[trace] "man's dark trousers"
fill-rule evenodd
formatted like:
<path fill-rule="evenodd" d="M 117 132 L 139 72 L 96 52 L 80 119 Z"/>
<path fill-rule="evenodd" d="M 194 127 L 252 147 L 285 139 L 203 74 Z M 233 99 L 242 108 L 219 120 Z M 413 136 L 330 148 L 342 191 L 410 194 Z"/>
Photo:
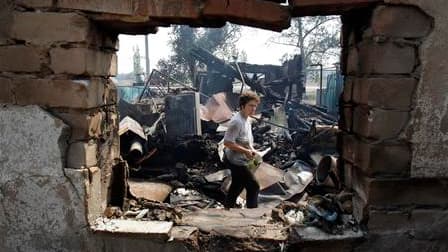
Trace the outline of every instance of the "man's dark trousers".
<path fill-rule="evenodd" d="M 225 160 L 226 167 L 227 167 L 231 170 L 231 174 L 232 180 L 226 199 L 225 206 L 227 208 L 234 208 L 236 204 L 236 200 L 245 187 L 246 190 L 246 204 L 247 208 L 256 208 L 258 205 L 258 196 L 260 187 L 253 174 L 246 166 L 239 166 L 232 164 L 227 160 Z"/>

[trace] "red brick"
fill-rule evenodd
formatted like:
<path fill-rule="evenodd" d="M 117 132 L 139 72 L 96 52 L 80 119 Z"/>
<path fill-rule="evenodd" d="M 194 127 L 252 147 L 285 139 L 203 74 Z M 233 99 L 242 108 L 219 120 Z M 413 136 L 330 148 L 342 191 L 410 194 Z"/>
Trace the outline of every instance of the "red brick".
<path fill-rule="evenodd" d="M 117 137 L 112 136 L 113 139 L 106 144 L 101 145 L 100 148 L 100 153 L 101 157 L 100 158 L 105 162 L 113 163 L 114 162 L 120 158 L 120 151 L 119 138 L 117 134 Z"/>
<path fill-rule="evenodd" d="M 10 79 L 0 77 L 0 103 L 14 103 L 15 100 L 13 95 L 12 88 L 12 83 Z"/>
<path fill-rule="evenodd" d="M 8 35 L 10 30 L 10 28 L 13 22 L 13 14 L 14 4 L 12 1 L 6 2 L 8 1 L 1 1 L 0 4 L 0 45 L 4 45 L 13 44 L 13 41 L 10 40 Z"/>
<path fill-rule="evenodd" d="M 411 46 L 400 46 L 392 42 L 381 43 L 370 40 L 366 40 L 358 44 L 359 50 L 358 54 L 359 68 L 358 72 L 361 74 L 407 74 L 412 73 L 417 62 L 416 59 L 416 49 Z"/>
<path fill-rule="evenodd" d="M 107 121 L 104 131 L 107 131 L 109 135 L 110 134 L 118 136 L 119 123 L 118 108 L 116 107 L 109 107 L 109 110 L 106 115 Z"/>
<path fill-rule="evenodd" d="M 346 75 L 357 75 L 357 74 L 359 71 L 359 53 L 357 49 L 358 48 L 352 47 L 347 50 L 347 51 Z"/>
<path fill-rule="evenodd" d="M 109 76 L 116 76 L 118 73 L 118 59 L 116 54 L 112 54 L 111 62 L 110 65 Z"/>
<path fill-rule="evenodd" d="M 202 14 L 206 18 L 224 18 L 239 24 L 280 31 L 289 27 L 290 25 L 290 18 L 288 8 L 275 3 L 257 0 L 205 0 Z"/>
<path fill-rule="evenodd" d="M 68 149 L 67 158 L 67 168 L 75 168 L 75 169 L 92 167 L 97 165 L 98 161 L 98 149 L 97 145 L 93 140 L 88 142 L 77 142 L 71 143 Z"/>
<path fill-rule="evenodd" d="M 355 192 L 354 195 L 352 199 L 353 203 L 353 215 L 355 219 L 358 223 L 364 223 L 367 221 L 368 217 L 369 208 L 366 201 L 357 194 Z"/>
<path fill-rule="evenodd" d="M 344 134 L 342 142 L 343 146 L 342 157 L 347 161 L 352 164 L 354 169 L 360 170 L 367 175 L 371 176 L 375 176 L 379 175 L 384 176 L 394 176 L 409 177 L 411 161 L 411 150 L 409 145 L 405 143 L 396 143 L 392 142 L 382 143 L 376 143 L 358 139 L 354 135 Z"/>
<path fill-rule="evenodd" d="M 105 169 L 109 170 L 119 161 L 120 157 L 120 153 L 119 138 L 117 134 L 116 136 L 112 134 L 108 136 L 106 136 L 105 141 L 101 144 L 99 146 L 99 163 L 100 167 L 108 167 Z"/>
<path fill-rule="evenodd" d="M 136 1 L 130 0 L 57 0 L 57 7 L 67 9 L 75 9 L 89 11 L 94 12 L 107 13 L 129 15 L 133 15 L 135 10 L 134 9 L 134 2 Z"/>
<path fill-rule="evenodd" d="M 107 27 L 107 30 L 112 31 L 116 34 L 142 35 L 148 34 L 157 33 L 158 27 L 162 26 L 163 27 L 172 22 L 169 20 L 158 21 L 156 20 L 149 20 L 149 17 L 145 16 L 140 16 L 136 15 L 134 16 L 130 16 L 114 14 L 102 13 L 94 14 L 89 16 L 95 23 L 102 24 L 102 27 Z M 184 24 L 188 22 L 183 22 Z"/>
<path fill-rule="evenodd" d="M 50 51 L 51 61 L 50 68 L 57 74 L 63 73 L 70 74 L 80 75 L 103 76 L 108 76 L 109 74 L 112 58 L 114 54 L 85 48 L 72 48 L 68 49 L 60 48 L 55 48 Z"/>
<path fill-rule="evenodd" d="M 107 126 L 114 127 L 116 126 L 115 131 L 108 135 L 105 135 L 104 139 L 99 146 L 99 168 L 100 166 L 102 171 L 101 176 L 101 185 L 102 196 L 104 196 L 102 201 L 105 206 L 109 201 L 107 197 L 111 197 L 110 190 L 114 190 L 111 187 L 111 183 L 113 178 L 117 173 L 126 172 L 127 168 L 120 165 L 118 170 L 115 169 L 120 160 L 120 145 L 118 133 L 118 124 L 111 123 L 108 120 Z M 108 113 L 107 118 L 109 119 L 114 116 L 118 115 L 115 113 Z M 126 179 L 125 177 L 122 179 Z"/>
<path fill-rule="evenodd" d="M 448 184 L 446 180 L 434 179 L 398 179 L 376 178 L 370 178 L 366 176 L 359 171 L 355 169 L 353 179 L 353 188 L 364 201 L 369 205 L 379 207 L 391 207 L 420 205 L 429 206 L 448 206 L 448 197 L 446 197 L 446 192 L 448 189 Z"/>
<path fill-rule="evenodd" d="M 201 14 L 201 2 L 203 1 L 197 0 L 148 0 L 144 2 L 144 5 L 139 5 L 138 12 L 137 14 L 143 16 L 147 16 L 151 19 L 163 19 L 178 20 L 199 19 Z"/>
<path fill-rule="evenodd" d="M 62 112 L 53 111 L 54 114 L 65 122 L 71 129 L 71 141 L 75 141 L 86 140 L 90 138 L 99 138 L 102 133 L 103 124 L 105 123 L 105 113 L 100 111 L 96 112 L 82 112 L 75 110 L 77 111 L 60 111 Z"/>
<path fill-rule="evenodd" d="M 354 102 L 380 108 L 388 109 L 409 110 L 412 104 L 412 97 L 417 84 L 417 80 L 413 78 L 357 78 L 353 83 L 353 98 Z"/>
<path fill-rule="evenodd" d="M 411 220 L 412 229 L 416 239 L 425 239 L 434 241 L 441 240 L 445 242 L 447 237 L 446 231 L 446 227 L 448 223 L 448 211 L 443 209 L 416 209 L 412 211 Z"/>
<path fill-rule="evenodd" d="M 379 6 L 374 10 L 371 21 L 371 27 L 373 35 L 378 35 L 390 37 L 417 38 L 423 37 L 428 35 L 432 28 L 432 19 L 418 8 L 411 6 Z"/>
<path fill-rule="evenodd" d="M 89 80 L 60 80 L 38 79 L 13 79 L 13 90 L 16 96 L 16 102 L 20 105 L 27 105 L 34 104 L 49 107 L 82 108 L 94 108 L 104 105 L 103 97 L 105 81 L 100 78 L 93 78 Z"/>
<path fill-rule="evenodd" d="M 406 144 L 388 144 L 384 143 L 378 144 L 374 144 L 363 142 L 359 142 L 358 147 L 355 152 L 355 163 L 365 174 L 372 176 L 378 175 L 409 176 L 410 172 L 411 158 L 411 148 Z"/>
<path fill-rule="evenodd" d="M 109 105 L 113 104 L 117 104 L 118 95 L 116 85 L 111 79 L 108 79 L 107 84 L 105 88 L 104 97 L 105 103 Z"/>
<path fill-rule="evenodd" d="M 342 141 L 343 150 L 342 151 L 342 155 L 344 159 L 352 163 L 355 163 L 356 157 L 355 155 L 358 148 L 358 141 L 354 135 L 347 134 L 343 134 Z"/>
<path fill-rule="evenodd" d="M 93 34 L 99 35 L 99 39 L 97 39 L 95 40 L 99 42 L 94 43 L 101 46 L 101 48 L 110 50 L 117 51 L 119 50 L 119 45 L 118 34 L 112 34 L 102 31 L 98 31 Z"/>
<path fill-rule="evenodd" d="M 410 214 L 409 212 L 397 211 L 392 211 L 370 210 L 369 215 L 368 225 L 367 225 L 369 233 L 402 233 L 411 230 Z"/>
<path fill-rule="evenodd" d="M 343 94 L 343 101 L 346 102 L 351 102 L 353 98 L 353 83 L 356 79 L 353 77 L 346 77 L 345 80 Z"/>
<path fill-rule="evenodd" d="M 11 46 L 0 46 L 0 71 L 13 72 L 40 72 L 41 66 L 45 61 L 45 57 L 40 51 L 33 47 L 22 45 L 15 45 Z"/>
<path fill-rule="evenodd" d="M 101 216 L 104 211 L 105 206 L 102 205 L 101 198 L 102 197 L 101 192 L 101 169 L 98 167 L 90 167 L 88 169 L 89 173 L 88 177 L 89 181 L 86 188 L 87 213 L 87 217 L 89 221 L 89 223 L 93 223 L 97 218 Z"/>
<path fill-rule="evenodd" d="M 355 8 L 360 8 L 368 6 L 378 2 L 383 2 L 379 0 L 289 0 L 289 4 L 292 8 L 292 14 L 295 16 L 325 15 L 340 15 Z"/>
<path fill-rule="evenodd" d="M 11 27 L 10 36 L 15 39 L 23 40 L 31 44 L 52 44 L 56 42 L 85 42 L 88 38 L 90 24 L 88 19 L 75 13 L 34 12 L 16 12 L 14 15 L 14 21 Z"/>
<path fill-rule="evenodd" d="M 383 140 L 390 139 L 394 139 L 398 137 L 407 124 L 409 119 L 409 113 L 407 112 L 389 110 L 385 110 L 374 108 L 370 108 L 362 106 L 358 106 L 354 108 L 353 123 L 353 131 L 358 134 L 364 137 L 369 138 Z"/>
<path fill-rule="evenodd" d="M 353 28 L 351 28 L 350 31 L 349 31 L 346 39 L 347 41 L 345 42 L 347 46 L 351 47 L 356 46 L 356 40 L 355 33 Z"/>
<path fill-rule="evenodd" d="M 344 167 L 343 165 L 344 173 L 344 184 L 347 189 L 352 189 L 353 185 L 353 180 L 352 182 L 353 174 L 353 169 L 354 169 L 352 164 L 348 162 L 344 161 Z"/>
<path fill-rule="evenodd" d="M 352 132 L 353 118 L 353 107 L 349 104 L 344 104 L 343 107 L 343 115 L 341 115 L 340 122 L 341 129 L 342 129 L 348 132 Z"/>
<path fill-rule="evenodd" d="M 42 7 L 43 8 L 49 8 L 53 6 L 53 0 L 15 0 L 16 4 L 27 7 L 36 8 Z"/>
<path fill-rule="evenodd" d="M 376 234 L 368 235 L 366 240 L 358 246 L 352 251 L 361 252 L 375 252 L 382 251 L 380 252 L 403 251 L 411 252 L 424 251 L 446 251 L 446 241 L 432 241 L 428 239 L 416 239 L 412 233 L 406 232 L 408 233 L 388 233 Z"/>
<path fill-rule="evenodd" d="M 446 241 L 446 228 L 448 217 L 448 211 L 441 209 L 421 209 L 397 211 L 375 210 L 371 209 L 368 214 L 368 223 L 367 225 L 369 234 L 373 235 L 378 234 L 383 236 L 386 234 L 412 234 L 412 239 L 417 240 L 422 240 L 431 241 L 431 245 L 437 243 L 440 241 Z M 415 250 L 415 246 L 409 246 L 408 249 L 399 251 L 424 251 L 424 248 Z"/>

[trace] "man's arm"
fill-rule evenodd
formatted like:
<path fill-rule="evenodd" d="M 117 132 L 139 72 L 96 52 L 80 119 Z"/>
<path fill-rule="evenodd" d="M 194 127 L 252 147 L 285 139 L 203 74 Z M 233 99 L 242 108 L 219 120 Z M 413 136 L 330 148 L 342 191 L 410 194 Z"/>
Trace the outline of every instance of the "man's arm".
<path fill-rule="evenodd" d="M 234 142 L 224 140 L 224 146 L 230 149 L 231 150 L 239 152 L 244 154 L 248 159 L 252 159 L 255 155 L 255 151 L 244 147 Z"/>
<path fill-rule="evenodd" d="M 224 146 L 229 149 L 238 152 L 243 153 L 249 159 L 253 158 L 254 154 L 255 155 L 250 148 L 251 147 L 247 148 L 241 145 L 236 143 L 236 139 L 240 131 L 241 125 L 237 123 L 239 122 L 233 121 L 231 121 L 227 130 L 224 137 Z"/>

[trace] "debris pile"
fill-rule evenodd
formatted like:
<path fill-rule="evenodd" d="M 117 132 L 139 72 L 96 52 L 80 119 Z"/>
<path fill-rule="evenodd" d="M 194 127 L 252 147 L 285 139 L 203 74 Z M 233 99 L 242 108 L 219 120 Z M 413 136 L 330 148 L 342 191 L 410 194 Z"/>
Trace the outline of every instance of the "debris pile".
<path fill-rule="evenodd" d="M 130 104 L 123 101 L 119 103 L 121 115 L 120 130 L 121 154 L 130 167 L 129 190 L 121 210 L 113 207 L 108 207 L 106 216 L 112 218 L 161 220 L 179 223 L 183 213 L 206 209 L 221 209 L 231 180 L 230 172 L 222 163 L 222 141 L 226 126 L 234 111 L 238 95 L 231 92 L 198 95 L 198 92 L 186 91 L 186 85 L 181 83 L 182 89 L 173 94 L 159 87 L 156 96 L 150 87 L 143 91 L 138 104 Z M 260 185 L 259 206 L 272 209 L 272 219 L 288 225 L 309 225 L 316 226 L 329 233 L 337 233 L 344 229 L 346 224 L 352 221 L 346 218 L 351 212 L 351 195 L 343 192 L 337 162 L 336 138 L 337 130 L 337 118 L 327 113 L 320 107 L 303 104 L 298 100 L 289 99 L 291 95 L 286 94 L 286 99 L 273 90 L 275 79 L 270 80 L 268 85 L 242 74 L 237 63 L 230 65 L 214 58 L 198 49 L 195 56 L 215 70 L 221 68 L 225 72 L 263 94 L 262 102 L 258 115 L 252 118 L 253 132 L 256 149 L 262 151 L 263 161 L 254 173 Z M 238 204 L 243 208 L 245 203 L 245 191 L 238 197 Z M 243 68 L 256 72 L 261 70 L 247 64 Z M 288 79 L 290 85 L 294 80 Z M 161 85 L 158 79 L 157 85 Z"/>
<path fill-rule="evenodd" d="M 352 210 L 351 200 L 352 194 L 344 192 L 337 194 L 332 194 L 308 196 L 308 193 L 303 194 L 301 199 L 296 203 L 289 201 L 282 202 L 272 211 L 272 219 L 286 223 L 287 225 L 310 226 L 314 226 L 319 228 L 330 234 L 342 234 L 344 230 L 350 229 L 357 231 L 357 227 L 352 215 L 351 216 Z"/>

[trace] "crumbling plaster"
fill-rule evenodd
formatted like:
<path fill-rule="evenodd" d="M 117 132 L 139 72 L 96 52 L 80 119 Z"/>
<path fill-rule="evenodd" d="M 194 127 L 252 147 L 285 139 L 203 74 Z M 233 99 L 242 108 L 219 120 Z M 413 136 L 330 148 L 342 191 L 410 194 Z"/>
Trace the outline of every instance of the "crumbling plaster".
<path fill-rule="evenodd" d="M 445 0 L 386 0 L 385 2 L 393 4 L 408 4 L 417 6 L 434 19 L 434 27 L 432 33 L 424 40 L 419 52 L 420 56 L 420 60 L 421 76 L 414 97 L 414 109 L 411 115 L 411 119 L 407 133 L 412 144 L 412 155 L 411 176 L 416 177 L 448 177 L 448 134 L 448 59 L 445 54 L 448 50 L 448 15 L 448 6 Z"/>
<path fill-rule="evenodd" d="M 87 224 L 84 204 L 85 190 L 82 186 L 85 180 L 85 170 L 64 169 L 64 159 L 69 129 L 62 121 L 52 116 L 37 106 L 15 106 L 4 105 L 0 111 L 0 131 L 3 137 L 0 138 L 0 165 L 0 251 L 9 251 L 19 248 L 23 251 L 54 250 L 67 251 L 72 249 L 83 250 L 85 245 L 79 242 L 79 238 L 86 235 Z"/>
<path fill-rule="evenodd" d="M 131 237 L 125 234 L 121 235 L 94 234 L 87 219 L 91 219 L 95 204 L 90 204 L 94 201 L 100 202 L 94 194 L 100 183 L 97 172 L 92 173 L 92 169 L 76 169 L 64 168 L 66 151 L 70 132 L 68 126 L 38 106 L 34 105 L 27 106 L 1 105 L 0 114 L 0 147 L 0 204 L 0 251 L 186 251 L 185 246 L 180 242 L 166 242 L 146 237 Z"/>

